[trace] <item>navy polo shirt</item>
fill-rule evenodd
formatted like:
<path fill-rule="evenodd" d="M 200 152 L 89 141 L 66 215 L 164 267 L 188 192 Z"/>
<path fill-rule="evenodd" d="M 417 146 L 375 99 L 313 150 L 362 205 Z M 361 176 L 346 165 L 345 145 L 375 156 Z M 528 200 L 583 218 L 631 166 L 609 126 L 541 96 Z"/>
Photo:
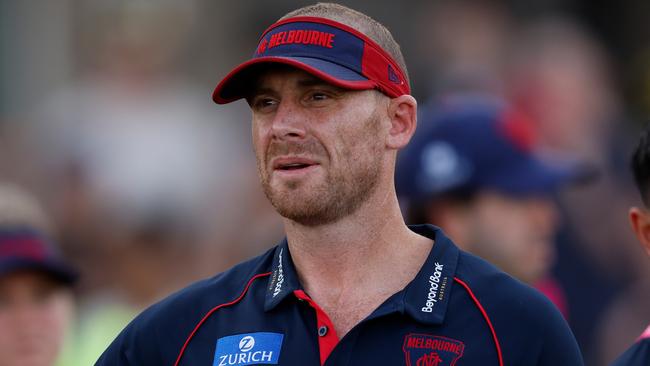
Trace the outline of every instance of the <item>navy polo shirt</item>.
<path fill-rule="evenodd" d="M 393 295 L 339 340 L 328 317 L 303 289 L 297 276 L 286 240 L 263 255 L 235 267 L 210 279 L 199 282 L 150 307 L 129 324 L 114 341 L 97 362 L 98 366 L 131 365 L 296 365 L 304 366 L 383 365 L 432 366 L 495 365 L 583 365 L 576 341 L 558 310 L 539 292 L 515 280 L 481 259 L 460 250 L 437 228 L 431 225 L 411 226 L 412 231 L 436 240 L 430 255 L 416 277 L 401 291 Z"/>
<path fill-rule="evenodd" d="M 646 366 L 650 365 L 650 325 L 648 327 L 634 345 L 633 345 L 614 361 L 610 366 Z"/>

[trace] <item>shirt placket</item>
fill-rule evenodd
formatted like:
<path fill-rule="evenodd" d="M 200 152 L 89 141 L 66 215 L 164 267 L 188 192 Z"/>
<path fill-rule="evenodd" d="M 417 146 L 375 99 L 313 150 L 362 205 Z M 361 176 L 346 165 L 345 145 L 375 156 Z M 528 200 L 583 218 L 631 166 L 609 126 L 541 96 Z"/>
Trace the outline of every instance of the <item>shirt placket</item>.
<path fill-rule="evenodd" d="M 319 353 L 321 366 L 325 364 L 325 362 L 336 346 L 340 342 L 332 322 L 328 315 L 323 311 L 321 307 L 302 290 L 295 290 L 294 293 L 298 299 L 306 302 L 316 311 L 317 331 L 319 346 Z"/>

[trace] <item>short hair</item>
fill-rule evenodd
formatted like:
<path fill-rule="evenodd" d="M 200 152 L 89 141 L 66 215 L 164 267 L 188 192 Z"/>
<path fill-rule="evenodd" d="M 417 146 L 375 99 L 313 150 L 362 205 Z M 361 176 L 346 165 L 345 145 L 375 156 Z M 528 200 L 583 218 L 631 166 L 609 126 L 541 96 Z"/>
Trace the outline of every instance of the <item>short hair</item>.
<path fill-rule="evenodd" d="M 280 20 L 300 16 L 311 16 L 329 19 L 344 24 L 357 30 L 371 39 L 386 51 L 397 63 L 402 70 L 407 83 L 410 85 L 410 81 L 406 64 L 399 45 L 395 40 L 389 30 L 382 24 L 365 14 L 339 4 L 331 3 L 319 3 L 294 10 L 283 16 Z"/>
<path fill-rule="evenodd" d="M 641 195 L 642 200 L 645 206 L 650 206 L 649 204 L 650 200 L 648 196 L 648 193 L 650 189 L 650 124 L 648 124 L 643 131 L 638 144 L 632 156 L 631 163 L 631 167 L 637 187 Z"/>

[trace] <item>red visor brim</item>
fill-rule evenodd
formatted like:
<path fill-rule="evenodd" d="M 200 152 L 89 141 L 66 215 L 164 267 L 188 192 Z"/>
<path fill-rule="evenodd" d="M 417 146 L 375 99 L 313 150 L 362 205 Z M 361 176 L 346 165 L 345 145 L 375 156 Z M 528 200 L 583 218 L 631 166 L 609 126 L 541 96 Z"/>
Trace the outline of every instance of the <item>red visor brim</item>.
<path fill-rule="evenodd" d="M 357 90 L 365 90 L 377 87 L 377 83 L 349 69 L 334 63 L 318 60 L 321 65 L 327 65 L 327 71 L 305 62 L 305 58 L 301 57 L 284 57 L 270 56 L 252 59 L 241 64 L 234 69 L 218 84 L 213 93 L 212 98 L 217 104 L 226 104 L 246 97 L 254 85 L 256 75 L 260 68 L 255 67 L 264 64 L 282 64 L 291 66 L 309 73 L 329 83 L 346 89 Z M 344 78 L 334 76 L 334 74 L 349 74 L 353 72 L 358 80 L 348 80 Z M 331 72 L 335 70 L 340 72 Z"/>

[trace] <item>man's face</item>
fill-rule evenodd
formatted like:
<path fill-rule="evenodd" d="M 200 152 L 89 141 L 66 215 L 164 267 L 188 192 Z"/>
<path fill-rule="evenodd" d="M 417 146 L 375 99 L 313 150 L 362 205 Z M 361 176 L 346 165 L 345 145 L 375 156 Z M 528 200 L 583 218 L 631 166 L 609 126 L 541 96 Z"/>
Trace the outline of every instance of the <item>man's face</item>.
<path fill-rule="evenodd" d="M 53 365 L 61 346 L 70 318 L 72 310 L 72 299 L 69 291 L 43 274 L 27 272 L 18 272 L 0 277 L 0 366 L 49 366 Z"/>
<path fill-rule="evenodd" d="M 353 91 L 341 89 L 300 70 L 289 68 L 280 68 L 265 72 L 259 77 L 255 90 L 248 100 L 252 110 L 253 143 L 257 161 L 258 170 L 265 193 L 273 205 L 282 216 L 304 225 L 314 226 L 333 222 L 356 211 L 374 191 L 382 171 L 385 145 L 380 135 L 381 114 L 380 97 L 375 91 Z"/>
<path fill-rule="evenodd" d="M 554 260 L 554 251 L 553 240 L 557 225 L 557 212 L 553 201 L 549 198 L 540 197 L 528 198 L 519 197 L 515 198 L 494 192 L 483 192 L 478 195 L 475 202 L 470 208 L 472 217 L 468 230 L 471 230 L 470 244 L 476 254 L 488 260 L 510 274 L 526 282 L 531 283 L 540 280 L 547 274 Z"/>

